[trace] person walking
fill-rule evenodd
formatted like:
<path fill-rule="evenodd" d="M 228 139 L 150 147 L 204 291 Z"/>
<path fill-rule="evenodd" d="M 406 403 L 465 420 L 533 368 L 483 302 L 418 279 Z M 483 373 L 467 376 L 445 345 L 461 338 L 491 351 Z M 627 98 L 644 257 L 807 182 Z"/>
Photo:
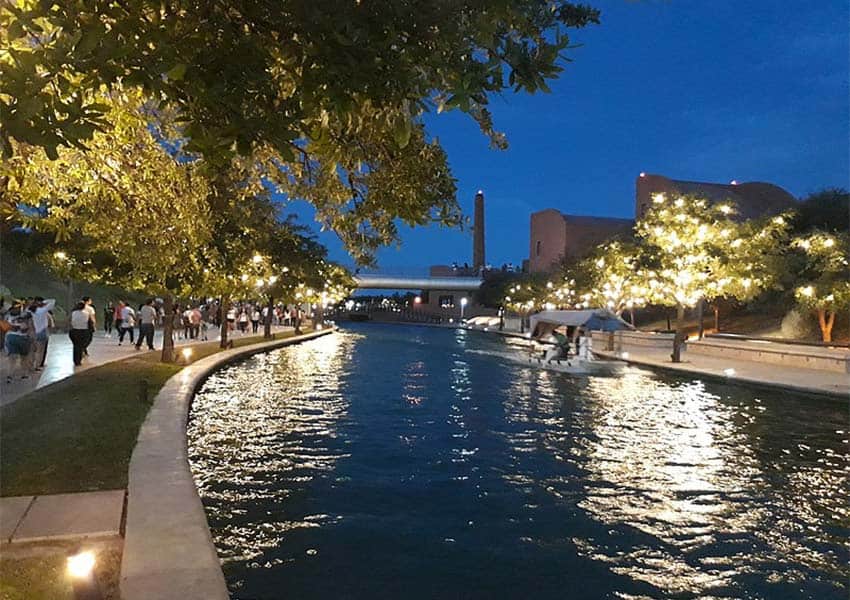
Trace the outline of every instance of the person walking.
<path fill-rule="evenodd" d="M 113 325 L 115 318 L 115 308 L 112 302 L 110 300 L 106 305 L 103 310 L 104 324 L 104 331 L 107 337 L 111 337 L 113 329 Z"/>
<path fill-rule="evenodd" d="M 85 356 L 88 356 L 88 349 L 93 339 L 93 335 L 96 328 L 96 310 L 93 304 L 93 302 L 90 296 L 83 296 L 82 300 L 84 304 L 84 309 L 90 316 L 89 334 L 83 352 Z"/>
<path fill-rule="evenodd" d="M 121 317 L 121 321 L 119 331 L 119 341 L 118 345 L 121 346 L 123 342 L 125 334 L 129 333 L 130 341 L 131 345 L 134 341 L 135 313 L 131 306 L 125 304 L 122 308 Z"/>
<path fill-rule="evenodd" d="M 45 362 L 49 338 L 49 328 L 51 317 L 50 312 L 54 307 L 56 302 L 54 298 L 46 300 L 40 297 L 36 297 L 29 310 L 32 316 L 32 322 L 34 330 L 35 344 L 32 359 L 33 370 L 41 370 Z"/>
<path fill-rule="evenodd" d="M 259 322 L 261 317 L 261 312 L 257 309 L 256 305 L 253 309 L 251 316 L 252 331 L 253 335 L 258 333 Z"/>
<path fill-rule="evenodd" d="M 247 308 L 243 307 L 240 313 L 238 321 L 240 331 L 243 335 L 247 332 L 248 316 Z"/>
<path fill-rule="evenodd" d="M 86 302 L 80 301 L 75 306 L 72 312 L 71 311 L 69 336 L 73 346 L 73 361 L 75 366 L 81 366 L 86 347 L 90 340 L 91 324 L 92 317 L 90 311 L 86 310 Z"/>
<path fill-rule="evenodd" d="M 149 350 L 154 350 L 153 340 L 154 336 L 155 325 L 157 317 L 157 312 L 153 305 L 153 299 L 148 299 L 140 309 L 139 318 L 140 323 L 139 336 L 135 348 L 139 351 L 144 340 L 147 344 Z"/>
<path fill-rule="evenodd" d="M 114 328 L 116 332 L 120 335 L 121 326 L 122 320 L 122 315 L 125 305 L 123 301 L 119 301 L 115 306 L 113 315 L 114 319 Z"/>
<path fill-rule="evenodd" d="M 202 312 L 199 307 L 195 306 L 190 311 L 189 317 L 189 321 L 191 329 L 191 339 L 198 339 L 200 335 L 201 324 L 203 320 Z"/>

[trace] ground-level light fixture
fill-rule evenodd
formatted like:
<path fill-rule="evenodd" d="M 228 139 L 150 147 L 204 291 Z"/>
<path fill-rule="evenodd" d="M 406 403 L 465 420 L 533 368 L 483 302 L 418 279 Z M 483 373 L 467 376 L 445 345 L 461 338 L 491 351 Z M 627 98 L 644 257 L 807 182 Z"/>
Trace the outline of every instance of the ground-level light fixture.
<path fill-rule="evenodd" d="M 181 353 L 184 359 L 184 360 L 188 361 L 191 357 L 193 353 L 193 349 L 189 347 L 188 347 L 181 349 Z"/>
<path fill-rule="evenodd" d="M 736 372 L 734 368 L 727 368 L 723 371 L 725 376 L 730 377 L 734 376 Z"/>
<path fill-rule="evenodd" d="M 67 557 L 67 572 L 72 581 L 74 595 L 77 600 L 102 600 L 102 595 L 94 576 L 94 568 L 96 561 L 95 555 L 93 551 L 82 551 Z"/>

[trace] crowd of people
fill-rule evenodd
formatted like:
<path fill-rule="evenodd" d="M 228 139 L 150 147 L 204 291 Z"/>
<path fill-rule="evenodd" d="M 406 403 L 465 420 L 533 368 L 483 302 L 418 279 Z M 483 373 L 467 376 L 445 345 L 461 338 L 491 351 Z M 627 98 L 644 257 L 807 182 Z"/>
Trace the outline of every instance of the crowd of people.
<path fill-rule="evenodd" d="M 10 383 L 15 379 L 27 379 L 44 368 L 46 359 L 51 330 L 56 327 L 54 312 L 56 300 L 33 297 L 9 302 L 0 297 L 0 360 L 6 382 Z M 235 302 L 225 310 L 215 301 L 205 303 L 195 302 L 174 305 L 172 316 L 173 336 L 177 339 L 207 341 L 210 327 L 219 328 L 224 320 L 230 332 L 258 334 L 269 312 L 269 307 L 255 302 Z M 102 326 L 104 338 L 116 337 L 120 347 L 126 340 L 139 351 L 144 344 L 149 350 L 154 350 L 155 328 L 163 326 L 166 318 L 163 300 L 150 298 L 136 307 L 123 300 L 107 302 L 102 311 Z M 72 359 L 75 366 L 80 366 L 88 355 L 88 350 L 99 327 L 96 309 L 90 297 L 84 296 L 72 306 L 66 323 L 72 347 Z M 271 308 L 271 323 L 276 326 L 298 326 L 304 314 L 300 307 L 279 304 Z"/>

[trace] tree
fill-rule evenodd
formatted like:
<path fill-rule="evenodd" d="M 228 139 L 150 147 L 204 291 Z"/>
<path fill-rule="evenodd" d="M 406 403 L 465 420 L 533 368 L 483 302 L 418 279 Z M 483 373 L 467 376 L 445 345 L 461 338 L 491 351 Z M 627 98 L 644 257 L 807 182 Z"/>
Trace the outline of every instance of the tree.
<path fill-rule="evenodd" d="M 636 243 L 628 242 L 614 241 L 603 245 L 589 257 L 582 262 L 581 268 L 586 274 L 588 290 L 581 295 L 585 305 L 606 307 L 619 316 L 627 309 L 631 310 L 635 307 L 643 306 L 646 302 L 647 290 L 644 286 L 645 278 L 641 271 L 642 256 L 643 248 Z"/>
<path fill-rule="evenodd" d="M 46 261 L 54 263 L 58 251 L 69 275 L 164 295 L 168 310 L 173 295 L 188 292 L 204 266 L 196 249 L 206 245 L 212 236 L 208 223 L 207 184 L 196 164 L 178 161 L 163 148 L 144 115 L 144 98 L 136 92 L 106 97 L 110 109 L 104 116 L 110 127 L 93 135 L 86 149 L 62 146 L 51 160 L 42 148 L 16 144 L 18 150 L 2 165 L 6 180 L 4 215 L 8 220 L 54 236 L 54 245 L 43 253 Z M 162 360 L 172 360 L 171 320 L 167 318 Z"/>
<path fill-rule="evenodd" d="M 683 321 L 685 308 L 694 306 L 703 300 L 719 297 L 751 298 L 775 279 L 775 272 L 765 264 L 766 249 L 776 248 L 787 227 L 787 219 L 781 215 L 766 221 L 740 223 L 734 219 L 735 209 L 731 203 L 713 204 L 699 197 L 683 196 L 670 200 L 663 194 L 654 194 L 652 207 L 636 225 L 638 239 L 646 248 L 643 276 L 648 299 L 655 304 L 677 307 L 677 319 L 672 358 L 673 362 L 680 362 L 684 336 Z"/>
<path fill-rule="evenodd" d="M 802 256 L 802 268 L 799 272 L 799 284 L 795 291 L 795 297 L 802 306 L 816 313 L 824 342 L 830 342 L 832 338 L 832 331 L 837 311 L 850 308 L 850 266 L 847 261 L 850 254 L 850 234 L 833 234 L 817 231 L 807 235 L 798 237 L 793 240 L 792 245 Z"/>
<path fill-rule="evenodd" d="M 0 46 L 9 50 L 0 56 L 0 148 L 6 158 L 14 152 L 13 141 L 43 148 L 54 159 L 60 147 L 86 145 L 96 131 L 110 127 L 102 95 L 139 88 L 146 99 L 156 100 L 151 110 L 175 113 L 181 125 L 179 135 L 188 151 L 221 169 L 237 156 L 252 157 L 265 168 L 263 174 L 290 197 L 305 198 L 316 206 L 319 221 L 338 232 L 359 262 L 371 262 L 376 247 L 397 241 L 396 219 L 415 225 L 433 221 L 456 226 L 461 219 L 452 178 L 441 146 L 427 136 L 421 121 L 425 112 L 459 109 L 472 117 L 496 147 L 505 147 L 505 137 L 497 132 L 487 107 L 490 97 L 509 88 L 525 92 L 548 91 L 546 81 L 558 76 L 569 43 L 568 30 L 599 22 L 597 10 L 565 1 L 515 0 L 424 3 L 411 0 L 328 1 L 312 4 L 258 0 L 237 3 L 215 0 L 200 3 L 188 0 L 83 3 L 56 3 L 25 0 L 0 5 Z M 0 195 L 7 182 L 0 174 Z"/>
<path fill-rule="evenodd" d="M 798 204 L 796 212 L 792 222 L 794 232 L 800 234 L 815 230 L 836 234 L 850 232 L 850 193 L 846 190 L 838 188 L 830 188 L 811 194 Z"/>
<path fill-rule="evenodd" d="M 544 295 L 543 291 L 546 287 L 541 276 L 525 274 L 515 285 L 508 288 L 508 293 L 504 298 L 503 302 L 505 307 L 518 313 L 520 317 L 520 331 L 525 332 L 526 319 L 529 314 L 535 310 L 539 310 L 545 306 Z"/>

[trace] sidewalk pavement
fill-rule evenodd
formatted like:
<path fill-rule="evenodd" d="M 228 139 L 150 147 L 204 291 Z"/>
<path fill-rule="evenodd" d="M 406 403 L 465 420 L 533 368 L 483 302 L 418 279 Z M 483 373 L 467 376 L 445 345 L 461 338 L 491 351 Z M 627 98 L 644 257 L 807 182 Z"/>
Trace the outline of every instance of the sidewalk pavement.
<path fill-rule="evenodd" d="M 50 337 L 44 370 L 30 373 L 27 379 L 16 378 L 13 382 L 7 384 L 5 378 L 0 378 L 0 406 L 11 403 L 28 393 L 66 378 L 76 373 L 110 362 L 138 355 L 149 351 L 143 346 L 142 352 L 137 351 L 126 335 L 123 345 L 119 346 L 117 333 L 108 336 L 101 330 L 96 332 L 88 350 L 89 356 L 84 358 L 81 366 L 75 368 L 72 358 L 72 345 L 67 332 L 52 333 Z M 204 342 L 204 340 L 186 340 L 175 337 L 175 346 L 179 347 Z M 159 351 L 162 347 L 162 329 L 156 329 L 153 346 Z M 219 330 L 211 325 L 206 341 L 219 341 Z M 290 331 L 292 327 L 274 326 L 273 332 Z M 230 332 L 230 338 L 238 339 L 244 335 L 238 332 Z M 248 332 L 245 336 L 256 335 Z"/>
<path fill-rule="evenodd" d="M 822 395 L 828 395 L 839 399 L 850 400 L 850 375 L 844 373 L 719 357 L 684 352 L 681 363 L 671 363 L 670 350 L 665 350 L 630 346 L 626 346 L 626 350 L 622 352 L 593 349 L 594 354 L 604 358 L 622 360 L 631 364 L 640 365 L 693 374 L 708 376 L 713 378 Z"/>
<path fill-rule="evenodd" d="M 124 508 L 125 490 L 116 490 L 37 496 L 6 497 L 0 499 L 0 547 L 4 544 L 100 537 L 111 537 L 120 535 Z"/>

